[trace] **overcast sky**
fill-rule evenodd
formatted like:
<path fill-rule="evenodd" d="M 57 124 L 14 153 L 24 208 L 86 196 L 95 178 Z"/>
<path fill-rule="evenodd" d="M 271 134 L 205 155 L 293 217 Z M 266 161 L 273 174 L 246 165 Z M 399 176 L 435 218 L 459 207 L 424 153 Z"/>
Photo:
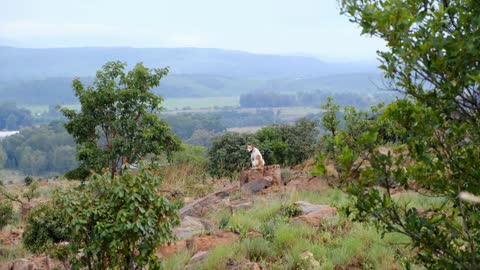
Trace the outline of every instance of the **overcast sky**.
<path fill-rule="evenodd" d="M 101 46 L 160 47 L 197 47 L 220 48 L 262 53 L 305 55 L 316 56 L 326 60 L 375 60 L 376 50 L 385 48 L 381 40 L 360 35 L 360 28 L 349 22 L 347 17 L 340 15 L 337 0 L 331 0 L 194 0 L 0 0 L 0 45 L 6 45 L 24 47 L 68 47 Z"/>

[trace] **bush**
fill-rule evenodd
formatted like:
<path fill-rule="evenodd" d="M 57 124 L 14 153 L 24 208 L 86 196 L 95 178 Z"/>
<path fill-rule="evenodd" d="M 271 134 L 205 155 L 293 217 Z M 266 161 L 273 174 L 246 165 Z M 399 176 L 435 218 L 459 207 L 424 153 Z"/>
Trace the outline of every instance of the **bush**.
<path fill-rule="evenodd" d="M 179 224 L 177 206 L 168 199 L 162 196 L 159 189 L 161 184 L 160 170 L 153 165 L 142 161 L 135 172 L 125 167 L 122 175 L 116 175 L 113 179 L 107 171 L 102 174 L 93 174 L 85 184 L 67 192 L 57 193 L 54 197 L 54 202 L 65 221 L 72 236 L 70 240 L 68 259 L 75 267 L 85 268 L 89 265 L 101 265 L 107 268 L 115 269 L 127 266 L 132 269 L 160 269 L 160 263 L 155 254 L 155 250 L 163 243 L 173 241 L 172 227 Z M 84 257 L 80 259 L 77 256 L 81 251 Z"/>
<path fill-rule="evenodd" d="M 238 172 L 243 168 L 251 166 L 250 161 L 250 156 L 246 149 L 247 144 L 251 143 L 257 146 L 262 154 L 266 164 L 296 165 L 304 161 L 310 157 L 315 153 L 315 148 L 319 131 L 317 127 L 317 123 L 306 119 L 301 119 L 294 125 L 274 125 L 263 128 L 254 134 L 227 133 L 214 138 L 212 145 L 208 153 L 209 159 L 209 171 L 211 175 L 216 177 L 231 176 Z"/>
<path fill-rule="evenodd" d="M 48 204 L 40 204 L 31 211 L 27 218 L 26 227 L 23 236 L 23 243 L 25 248 L 29 251 L 35 254 L 39 254 L 50 250 L 53 244 L 69 240 L 66 230 L 67 227 L 62 218 L 57 211 L 52 211 L 53 206 Z"/>
<path fill-rule="evenodd" d="M 11 223 L 14 219 L 14 214 L 12 202 L 8 200 L 2 199 L 0 202 L 0 230 L 1 230 L 7 225 Z"/>
<path fill-rule="evenodd" d="M 32 176 L 27 176 L 24 178 L 24 182 L 26 186 L 29 186 L 33 181 L 34 180 Z"/>

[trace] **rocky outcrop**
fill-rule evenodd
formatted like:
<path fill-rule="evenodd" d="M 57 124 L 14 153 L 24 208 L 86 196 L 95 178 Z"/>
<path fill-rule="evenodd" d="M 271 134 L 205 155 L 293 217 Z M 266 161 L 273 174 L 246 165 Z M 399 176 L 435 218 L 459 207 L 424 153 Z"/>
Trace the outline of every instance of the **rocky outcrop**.
<path fill-rule="evenodd" d="M 186 216 L 200 217 L 203 216 L 210 210 L 214 207 L 225 207 L 225 199 L 233 193 L 239 190 L 239 187 L 230 187 L 220 191 L 212 193 L 204 197 L 194 201 L 181 209 L 180 210 L 180 215 L 182 218 Z"/>
<path fill-rule="evenodd" d="M 262 169 L 257 168 L 253 168 L 245 169 L 241 171 L 240 180 L 240 185 L 242 186 L 250 182 L 258 180 L 264 180 L 271 181 L 273 185 L 281 185 L 282 181 L 281 176 L 281 169 L 279 165 L 270 165 L 266 166 Z"/>
<path fill-rule="evenodd" d="M 299 217 L 294 218 L 294 222 L 302 222 L 314 226 L 320 226 L 323 221 L 335 216 L 337 216 L 338 212 L 336 208 L 326 205 L 317 205 L 302 201 L 298 201 L 294 203 L 302 210 L 302 215 L 298 216 Z"/>

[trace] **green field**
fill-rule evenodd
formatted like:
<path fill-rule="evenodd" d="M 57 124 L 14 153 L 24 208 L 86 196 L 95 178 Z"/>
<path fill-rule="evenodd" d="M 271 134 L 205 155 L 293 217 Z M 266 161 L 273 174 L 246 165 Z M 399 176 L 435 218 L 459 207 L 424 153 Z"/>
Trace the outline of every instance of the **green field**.
<path fill-rule="evenodd" d="M 231 97 L 210 97 L 188 98 L 169 98 L 164 100 L 163 107 L 168 110 L 180 110 L 188 108 L 189 109 L 208 109 L 226 107 L 239 107 L 239 96 L 233 96 Z M 44 113 L 48 111 L 48 105 L 20 105 L 20 107 L 30 110 L 34 114 L 40 114 Z M 61 105 L 73 109 L 78 109 L 80 105 L 76 104 Z"/>

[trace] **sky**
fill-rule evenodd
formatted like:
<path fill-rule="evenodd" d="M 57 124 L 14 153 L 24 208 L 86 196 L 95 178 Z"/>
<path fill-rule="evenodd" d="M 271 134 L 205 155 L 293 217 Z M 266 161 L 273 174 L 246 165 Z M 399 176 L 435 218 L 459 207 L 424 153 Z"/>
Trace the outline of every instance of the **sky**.
<path fill-rule="evenodd" d="M 348 61 L 375 61 L 377 51 L 385 48 L 383 40 L 360 35 L 359 26 L 349 22 L 347 17 L 341 14 L 336 0 L 205 0 L 50 0 L 0 0 L 0 45 L 35 48 L 59 47 L 111 46 L 134 47 L 197 47 L 230 49 L 258 53 L 314 56 L 325 60 Z"/>

